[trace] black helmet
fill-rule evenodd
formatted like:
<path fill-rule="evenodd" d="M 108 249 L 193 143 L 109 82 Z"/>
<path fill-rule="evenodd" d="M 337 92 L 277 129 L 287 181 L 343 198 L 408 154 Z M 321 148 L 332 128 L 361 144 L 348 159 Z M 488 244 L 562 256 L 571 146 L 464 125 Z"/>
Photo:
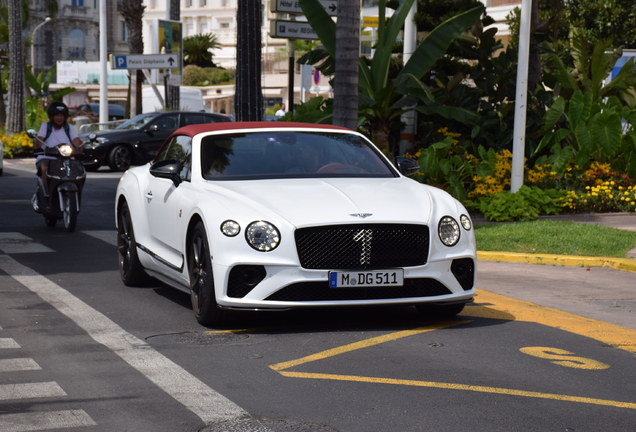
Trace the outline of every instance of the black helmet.
<path fill-rule="evenodd" d="M 69 112 L 68 108 L 64 103 L 57 101 L 56 102 L 52 102 L 47 108 L 47 112 L 49 119 L 53 119 L 51 118 L 57 113 L 63 113 L 66 120 L 69 116 Z"/>

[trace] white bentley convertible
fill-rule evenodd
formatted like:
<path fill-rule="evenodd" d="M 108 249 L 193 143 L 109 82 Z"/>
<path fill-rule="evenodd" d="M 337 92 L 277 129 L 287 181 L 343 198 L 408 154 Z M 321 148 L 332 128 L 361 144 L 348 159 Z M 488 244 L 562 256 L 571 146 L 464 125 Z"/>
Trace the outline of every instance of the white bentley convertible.
<path fill-rule="evenodd" d="M 169 137 L 151 163 L 127 170 L 117 187 L 116 212 L 120 274 L 125 285 L 136 286 L 150 276 L 190 294 L 195 317 L 203 326 L 221 323 L 232 309 L 278 309 L 389 304 L 415 305 L 422 314 L 451 315 L 459 313 L 475 294 L 476 252 L 472 223 L 464 206 L 445 192 L 407 178 L 420 168 L 412 159 L 396 158 L 395 165 L 361 134 L 339 127 L 295 123 L 241 122 L 186 126 Z"/>

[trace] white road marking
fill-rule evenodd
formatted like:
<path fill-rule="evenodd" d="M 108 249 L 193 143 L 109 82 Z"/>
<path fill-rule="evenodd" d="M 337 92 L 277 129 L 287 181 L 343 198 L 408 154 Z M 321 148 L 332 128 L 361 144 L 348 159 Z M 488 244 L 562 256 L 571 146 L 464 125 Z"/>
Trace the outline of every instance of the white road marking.
<path fill-rule="evenodd" d="M 86 231 L 80 231 L 83 233 L 103 241 L 114 246 L 117 246 L 117 230 L 88 230 Z"/>
<path fill-rule="evenodd" d="M 39 243 L 34 242 L 32 238 L 16 232 L 2 232 L 0 235 L 0 250 L 6 254 L 31 253 L 54 252 L 53 250 Z"/>
<path fill-rule="evenodd" d="M 67 395 L 61 387 L 56 382 L 44 382 L 42 383 L 34 383 L 8 384 L 0 385 L 0 400 L 12 400 L 32 398 L 58 397 Z"/>
<path fill-rule="evenodd" d="M 218 393 L 176 364 L 152 348 L 147 343 L 128 333 L 107 317 L 80 300 L 56 284 L 6 255 L 0 255 L 0 268 L 17 281 L 32 291 L 72 320 L 83 329 L 96 341 L 106 346 L 163 390 L 198 416 L 206 423 L 237 420 L 242 417 L 247 416 L 247 412 L 231 401 Z"/>
<path fill-rule="evenodd" d="M 4 414 L 0 416 L 0 430 L 4 432 L 23 432 L 89 426 L 96 426 L 96 424 L 86 412 L 82 410 L 66 410 L 64 411 L 56 411 L 40 413 L 36 412 L 13 414 Z"/>
<path fill-rule="evenodd" d="M 21 348 L 21 346 L 14 340 L 10 338 L 0 338 L 0 349 L 2 349 Z"/>
<path fill-rule="evenodd" d="M 32 370 L 41 370 L 41 368 L 33 359 L 29 358 L 14 358 L 12 359 L 0 359 L 0 372 L 10 372 Z"/>

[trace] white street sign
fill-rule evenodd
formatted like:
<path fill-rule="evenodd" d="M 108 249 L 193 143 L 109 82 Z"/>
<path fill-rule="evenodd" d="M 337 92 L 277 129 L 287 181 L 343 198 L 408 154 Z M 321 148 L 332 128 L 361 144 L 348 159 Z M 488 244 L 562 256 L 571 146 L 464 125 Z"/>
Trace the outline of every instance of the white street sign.
<path fill-rule="evenodd" d="M 298 0 L 271 0 L 270 5 L 271 12 L 275 12 L 292 14 L 303 15 L 304 13 L 301 8 Z M 318 0 L 330 16 L 337 16 L 337 0 Z"/>
<path fill-rule="evenodd" d="M 140 54 L 136 55 L 111 55 L 111 69 L 177 69 L 181 67 L 179 55 L 175 54 Z"/>
<path fill-rule="evenodd" d="M 317 40 L 318 36 L 310 25 L 306 22 L 275 20 L 271 21 L 270 33 L 270 37 L 275 38 L 300 39 L 306 39 Z"/>

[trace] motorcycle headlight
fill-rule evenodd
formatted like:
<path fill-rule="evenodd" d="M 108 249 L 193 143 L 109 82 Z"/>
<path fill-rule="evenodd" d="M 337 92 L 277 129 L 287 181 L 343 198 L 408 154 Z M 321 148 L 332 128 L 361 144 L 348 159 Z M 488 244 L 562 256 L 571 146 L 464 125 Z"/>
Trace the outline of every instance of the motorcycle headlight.
<path fill-rule="evenodd" d="M 458 222 L 453 218 L 449 216 L 443 216 L 438 225 L 438 231 L 439 237 L 443 244 L 447 246 L 454 246 L 459 241 L 460 235 L 460 231 Z"/>
<path fill-rule="evenodd" d="M 68 145 L 62 145 L 58 147 L 58 149 L 61 155 L 65 157 L 70 157 L 72 154 L 73 150 L 72 146 Z"/>
<path fill-rule="evenodd" d="M 273 250 L 280 244 L 280 234 L 276 227 L 270 223 L 265 221 L 257 221 L 250 224 L 247 228 L 245 234 L 246 239 L 249 245 L 257 251 L 268 252 Z"/>

